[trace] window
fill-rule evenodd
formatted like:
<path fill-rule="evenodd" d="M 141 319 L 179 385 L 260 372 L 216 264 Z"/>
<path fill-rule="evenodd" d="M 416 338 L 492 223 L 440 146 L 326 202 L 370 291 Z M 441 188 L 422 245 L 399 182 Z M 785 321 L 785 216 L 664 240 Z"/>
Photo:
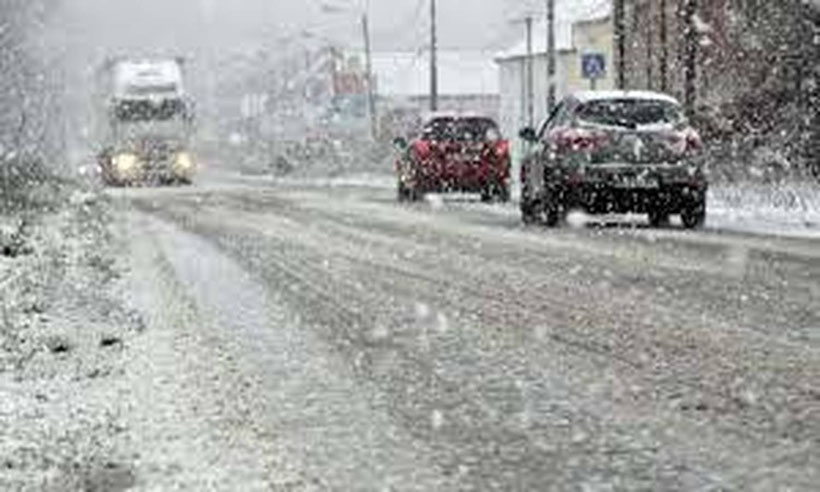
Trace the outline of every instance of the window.
<path fill-rule="evenodd" d="M 579 121 L 590 124 L 631 128 L 637 128 L 655 125 L 666 125 L 677 126 L 684 122 L 681 110 L 677 105 L 663 101 L 627 99 L 615 99 L 589 102 L 581 106 L 576 113 Z"/>

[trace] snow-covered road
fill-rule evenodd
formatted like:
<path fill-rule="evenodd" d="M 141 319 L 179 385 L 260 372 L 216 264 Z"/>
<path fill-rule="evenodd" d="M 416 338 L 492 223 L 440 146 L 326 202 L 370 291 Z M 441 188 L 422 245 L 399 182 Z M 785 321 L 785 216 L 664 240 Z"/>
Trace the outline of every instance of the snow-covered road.
<path fill-rule="evenodd" d="M 603 220 L 553 231 L 521 227 L 513 206 L 484 205 L 467 199 L 434 199 L 414 205 L 398 205 L 390 188 L 377 182 L 273 183 L 236 178 L 185 189 L 116 191 L 126 243 L 138 245 L 151 238 L 152 251 L 131 252 L 144 259 L 133 275 L 143 279 L 141 305 L 151 323 L 146 333 L 162 330 L 185 341 L 162 360 L 195 361 L 151 367 L 186 382 L 157 386 L 154 397 L 178 408 L 186 424 L 173 438 L 178 447 L 203 442 L 224 452 L 201 454 L 207 470 L 185 460 L 201 455 L 179 452 L 175 468 L 196 470 L 163 478 L 149 452 L 135 469 L 138 484 L 202 485 L 203 476 L 230 489 L 242 484 L 349 490 L 526 490 L 592 488 L 605 484 L 627 489 L 770 489 L 776 486 L 809 491 L 820 479 L 820 463 L 814 450 L 820 440 L 820 252 L 814 239 L 708 229 L 697 233 L 676 228 L 652 230 L 630 222 Z"/>
<path fill-rule="evenodd" d="M 820 239 L 820 184 L 786 183 L 769 185 L 720 184 L 712 186 L 708 200 L 707 229 L 714 232 L 734 232 L 787 237 L 799 237 Z M 395 189 L 395 179 L 390 175 L 363 174 L 332 178 L 273 178 L 269 176 L 242 176 L 231 173 L 206 175 L 205 182 L 211 186 L 227 182 L 251 186 L 267 186 L 276 185 L 309 187 L 374 189 L 385 191 Z M 626 225 L 633 224 L 640 225 L 645 223 L 645 217 L 590 217 L 583 220 L 584 224 L 619 223 Z M 485 212 L 510 216 L 518 215 L 517 204 L 489 207 L 479 205 Z M 467 197 L 453 198 L 434 196 L 427 200 L 434 205 L 446 202 L 459 203 L 468 207 L 471 200 Z"/>

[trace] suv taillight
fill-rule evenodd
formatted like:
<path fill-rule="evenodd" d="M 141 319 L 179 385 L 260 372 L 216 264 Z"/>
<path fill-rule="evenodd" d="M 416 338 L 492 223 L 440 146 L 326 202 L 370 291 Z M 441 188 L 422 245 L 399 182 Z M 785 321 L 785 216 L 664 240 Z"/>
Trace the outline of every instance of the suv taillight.
<path fill-rule="evenodd" d="M 686 133 L 687 150 L 692 151 L 697 151 L 701 150 L 702 146 L 702 140 L 699 133 L 695 129 L 690 128 Z"/>
<path fill-rule="evenodd" d="M 601 147 L 607 138 L 606 135 L 592 132 L 584 129 L 571 128 L 556 131 L 553 135 L 551 140 L 559 153 L 586 152 L 595 150 Z"/>
<path fill-rule="evenodd" d="M 496 156 L 502 159 L 509 157 L 510 149 L 509 141 L 505 140 L 500 140 L 495 143 L 494 151 Z"/>
<path fill-rule="evenodd" d="M 667 139 L 669 143 L 676 152 L 683 153 L 695 152 L 701 150 L 702 146 L 702 141 L 700 136 L 697 131 L 691 128 L 687 128 L 683 130 L 674 132 L 668 134 Z"/>

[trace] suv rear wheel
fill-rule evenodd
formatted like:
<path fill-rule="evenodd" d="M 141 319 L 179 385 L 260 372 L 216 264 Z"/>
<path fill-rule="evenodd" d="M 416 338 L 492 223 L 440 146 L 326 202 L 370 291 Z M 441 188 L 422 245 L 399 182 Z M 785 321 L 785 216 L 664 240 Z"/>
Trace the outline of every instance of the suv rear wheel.
<path fill-rule="evenodd" d="M 529 200 L 522 198 L 520 207 L 523 221 L 525 225 L 531 225 L 535 224 L 539 221 L 539 217 L 537 205 Z"/>
<path fill-rule="evenodd" d="M 557 227 L 562 224 L 565 218 L 563 210 L 558 205 L 549 205 L 543 201 L 526 201 L 522 200 L 521 205 L 522 218 L 524 223 L 528 225 L 540 224 L 552 228 Z"/>
<path fill-rule="evenodd" d="M 556 204 L 546 205 L 543 211 L 543 222 L 547 227 L 554 228 L 559 227 L 563 223 L 565 219 L 565 215 L 562 208 Z"/>
<path fill-rule="evenodd" d="M 686 206 L 681 214 L 681 219 L 685 228 L 690 229 L 696 229 L 700 228 L 705 224 L 706 214 L 706 205 L 704 200 L 699 200 Z"/>
<path fill-rule="evenodd" d="M 668 226 L 670 222 L 669 215 L 666 211 L 662 210 L 653 210 L 648 213 L 649 222 L 651 227 L 656 228 L 664 227 Z"/>

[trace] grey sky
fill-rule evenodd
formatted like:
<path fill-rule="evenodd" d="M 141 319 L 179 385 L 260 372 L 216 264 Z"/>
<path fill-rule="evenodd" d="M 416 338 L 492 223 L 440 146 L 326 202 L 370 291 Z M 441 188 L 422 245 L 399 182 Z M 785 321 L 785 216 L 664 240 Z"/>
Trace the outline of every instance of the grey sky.
<path fill-rule="evenodd" d="M 72 34 L 97 47 L 126 50 L 135 46 L 145 48 L 170 48 L 191 50 L 232 48 L 256 45 L 280 38 L 285 38 L 306 30 L 316 36 L 351 45 L 359 43 L 360 33 L 356 12 L 366 0 L 64 0 L 64 13 L 58 20 L 66 25 Z M 443 48 L 499 49 L 517 36 L 519 28 L 510 22 L 528 11 L 543 10 L 543 0 L 438 0 L 440 13 L 440 37 Z M 426 45 L 429 24 L 427 7 L 429 0 L 370 0 L 375 50 L 414 50 Z M 323 14 L 322 3 L 350 7 L 349 13 Z M 569 7 L 580 2 L 563 0 Z"/>

